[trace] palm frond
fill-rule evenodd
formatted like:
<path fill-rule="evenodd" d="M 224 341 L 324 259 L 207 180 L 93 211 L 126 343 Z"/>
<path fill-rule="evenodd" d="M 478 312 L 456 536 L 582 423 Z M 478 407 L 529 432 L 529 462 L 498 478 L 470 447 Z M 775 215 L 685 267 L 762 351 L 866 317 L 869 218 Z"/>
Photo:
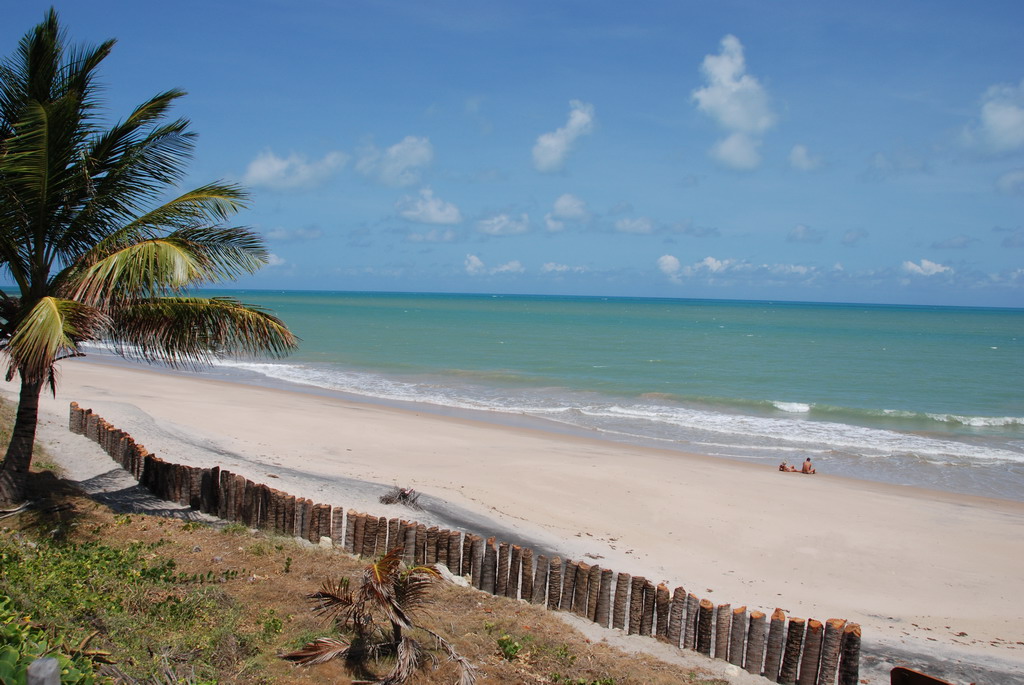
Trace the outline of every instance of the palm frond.
<path fill-rule="evenodd" d="M 118 353 L 130 358 L 162 362 L 174 366 L 200 366 L 222 356 L 282 356 L 297 346 L 298 340 L 278 318 L 258 307 L 244 304 L 233 298 L 162 297 L 125 303 L 111 312 L 110 335 Z"/>
<path fill-rule="evenodd" d="M 447 640 L 434 631 L 418 626 L 419 629 L 427 633 L 433 637 L 437 645 L 440 646 L 447 656 L 449 661 L 455 662 L 458 668 L 460 677 L 458 685 L 474 685 L 477 678 L 477 668 L 467 659 L 456 651 L 453 645 Z"/>
<path fill-rule="evenodd" d="M 208 283 L 234 279 L 240 275 L 254 273 L 266 263 L 267 257 L 262 240 L 258 234 L 244 228 L 203 226 L 184 228 L 162 237 L 147 239 L 119 246 L 108 254 L 102 255 L 103 248 L 111 245 L 99 245 L 60 277 L 66 288 L 71 289 L 74 297 L 98 306 L 105 302 L 157 296 Z"/>
<path fill-rule="evenodd" d="M 437 580 L 440 576 L 436 570 L 430 567 L 421 566 L 404 572 L 394 581 L 394 599 L 406 615 L 412 614 L 431 603 L 430 596 L 430 591 Z"/>
<path fill-rule="evenodd" d="M 9 359 L 11 369 L 18 369 L 24 376 L 38 380 L 52 380 L 51 371 L 54 362 L 62 357 L 77 354 L 79 342 L 96 337 L 107 322 L 106 317 L 97 310 L 75 301 L 50 297 L 40 299 L 18 323 L 4 350 Z"/>
<path fill-rule="evenodd" d="M 346 658 L 350 648 L 350 644 L 342 640 L 324 637 L 312 641 L 296 651 L 281 655 L 280 658 L 306 665 L 313 665 L 325 663 L 335 658 Z"/>
<path fill-rule="evenodd" d="M 316 614 L 332 618 L 352 607 L 355 600 L 349 586 L 350 582 L 348 578 L 342 578 L 336 581 L 327 580 L 323 584 L 320 591 L 307 595 L 307 599 L 313 602 L 313 610 Z"/>
<path fill-rule="evenodd" d="M 395 646 L 395 662 L 390 672 L 377 681 L 378 685 L 403 685 L 416 671 L 422 665 L 424 657 L 429 657 L 436 665 L 436 659 L 423 650 L 417 641 L 407 636 L 403 636 L 401 640 Z"/>

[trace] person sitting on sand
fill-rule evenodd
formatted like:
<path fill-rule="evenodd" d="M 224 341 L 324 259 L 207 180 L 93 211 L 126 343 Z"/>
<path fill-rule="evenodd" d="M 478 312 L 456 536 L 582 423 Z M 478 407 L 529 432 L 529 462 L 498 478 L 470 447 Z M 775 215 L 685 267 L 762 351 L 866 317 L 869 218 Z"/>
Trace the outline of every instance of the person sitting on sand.
<path fill-rule="evenodd" d="M 783 472 L 796 472 L 796 467 L 789 465 L 786 461 L 782 461 L 779 466 L 779 470 Z"/>
<path fill-rule="evenodd" d="M 801 472 L 805 474 L 815 474 L 816 472 L 813 466 L 810 458 L 808 456 L 805 460 L 802 466 Z"/>

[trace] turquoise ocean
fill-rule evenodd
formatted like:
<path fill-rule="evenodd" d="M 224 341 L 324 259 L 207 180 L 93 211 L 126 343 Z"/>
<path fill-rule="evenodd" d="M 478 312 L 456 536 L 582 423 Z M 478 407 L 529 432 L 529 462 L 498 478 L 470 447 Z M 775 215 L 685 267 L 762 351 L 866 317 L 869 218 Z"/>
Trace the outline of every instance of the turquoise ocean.
<path fill-rule="evenodd" d="M 222 361 L 212 372 L 242 382 L 292 385 L 418 409 L 542 427 L 630 443 L 776 466 L 782 459 L 796 464 L 811 456 L 819 471 L 864 479 L 1024 501 L 1024 309 L 1005 309 L 584 297 L 368 293 L 248 290 L 215 292 L 271 309 L 303 339 L 299 350 L 282 361 Z"/>

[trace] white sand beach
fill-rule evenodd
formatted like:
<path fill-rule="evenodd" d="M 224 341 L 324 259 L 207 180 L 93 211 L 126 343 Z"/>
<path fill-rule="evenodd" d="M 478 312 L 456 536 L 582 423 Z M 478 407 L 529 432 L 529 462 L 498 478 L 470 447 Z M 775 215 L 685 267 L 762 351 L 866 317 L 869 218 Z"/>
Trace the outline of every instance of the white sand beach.
<path fill-rule="evenodd" d="M 218 465 L 293 494 L 389 517 L 396 511 L 375 501 L 381 489 L 360 488 L 359 481 L 406 486 L 484 517 L 565 555 L 684 588 L 711 601 L 771 612 L 776 606 L 797 617 L 844 618 L 862 624 L 865 641 L 951 659 L 1000 659 L 1024 668 L 1024 573 L 1024 503 L 958 495 L 835 477 L 781 473 L 764 466 L 658 450 L 534 429 L 407 410 L 308 393 L 235 384 L 88 360 L 62 361 L 57 398 L 44 393 L 40 410 L 49 426 L 66 425 L 69 401 L 93 410 L 166 460 L 203 466 Z M 71 450 L 86 438 L 69 434 L 58 449 Z M 17 385 L 7 382 L 3 392 L 16 401 Z"/>

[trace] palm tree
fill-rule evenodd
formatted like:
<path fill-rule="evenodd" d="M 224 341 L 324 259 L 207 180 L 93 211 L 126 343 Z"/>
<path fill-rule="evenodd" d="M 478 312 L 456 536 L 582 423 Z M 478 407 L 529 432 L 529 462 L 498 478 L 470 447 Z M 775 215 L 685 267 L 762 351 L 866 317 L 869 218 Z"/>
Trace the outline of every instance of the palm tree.
<path fill-rule="evenodd" d="M 350 640 L 322 637 L 281 658 L 307 665 L 325 663 L 335 658 L 345 659 L 351 669 L 362 675 L 370 675 L 366 670 L 368 662 L 386 658 L 395 660 L 391 671 L 382 677 L 357 681 L 385 685 L 401 685 L 428 662 L 436 666 L 437 658 L 409 633 L 416 631 L 424 632 L 458 667 L 459 685 L 472 685 L 476 680 L 476 670 L 449 642 L 436 633 L 414 622 L 414 613 L 430 603 L 429 589 L 441 576 L 433 566 L 405 567 L 402 561 L 403 547 L 398 547 L 366 567 L 357 590 L 352 590 L 348 578 L 325 582 L 319 592 L 308 595 L 317 613 L 335 621 L 340 629 L 353 634 Z"/>
<path fill-rule="evenodd" d="M 41 389 L 46 386 L 55 391 L 55 362 L 81 353 L 81 342 L 104 339 L 123 356 L 193 367 L 230 354 L 281 356 L 296 346 L 296 338 L 281 321 L 266 311 L 230 299 L 193 296 L 194 288 L 256 272 L 269 258 L 259 235 L 248 229 L 224 226 L 230 216 L 246 205 L 247 193 L 233 184 L 211 183 L 166 200 L 182 176 L 195 139 L 186 119 L 166 121 L 170 107 L 184 93 L 175 89 L 159 94 L 135 108 L 126 119 L 106 128 L 98 120 L 97 69 L 114 45 L 113 39 L 94 47 L 69 47 L 54 9 L 21 40 L 16 52 L 0 64 L 0 269 L 16 286 L 10 293 L 0 290 L 0 349 L 6 357 L 8 381 L 20 377 L 20 396 L 12 437 L 0 469 L 0 502 L 20 501 L 31 460 Z"/>

